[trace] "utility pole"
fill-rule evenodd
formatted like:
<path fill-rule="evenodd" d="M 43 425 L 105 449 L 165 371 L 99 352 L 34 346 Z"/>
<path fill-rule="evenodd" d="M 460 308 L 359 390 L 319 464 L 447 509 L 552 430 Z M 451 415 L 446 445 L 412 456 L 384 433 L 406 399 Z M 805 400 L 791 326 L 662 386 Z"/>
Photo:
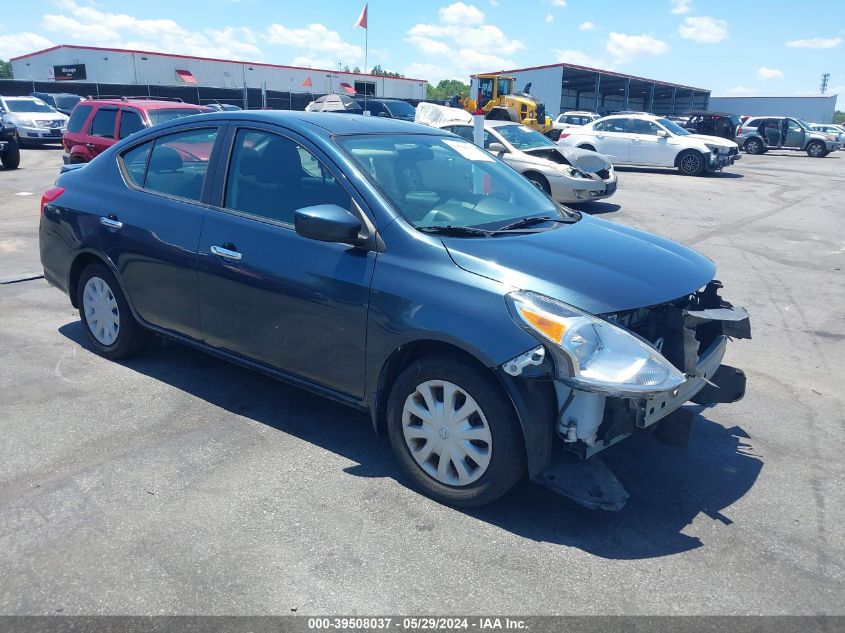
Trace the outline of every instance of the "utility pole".
<path fill-rule="evenodd" d="M 824 95 L 826 93 L 829 83 L 830 73 L 823 73 L 821 77 L 820 94 Z"/>

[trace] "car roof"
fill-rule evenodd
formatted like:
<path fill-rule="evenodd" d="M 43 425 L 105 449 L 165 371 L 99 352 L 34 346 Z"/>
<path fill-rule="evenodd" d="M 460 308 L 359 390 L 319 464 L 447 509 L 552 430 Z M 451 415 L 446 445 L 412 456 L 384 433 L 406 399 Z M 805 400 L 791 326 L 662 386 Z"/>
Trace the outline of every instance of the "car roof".
<path fill-rule="evenodd" d="M 414 134 L 445 135 L 449 133 L 437 128 L 411 122 L 382 117 L 373 117 L 341 112 L 313 112 L 278 110 L 242 110 L 240 111 L 212 112 L 200 115 L 203 121 L 214 120 L 261 122 L 283 125 L 295 131 L 313 131 L 316 127 L 329 134 L 336 135 L 409 133 Z M 196 116 L 182 118 L 163 124 L 165 128 L 199 120 Z"/>
<path fill-rule="evenodd" d="M 60 96 L 71 96 L 84 98 L 74 93 L 64 92 L 52 92 L 38 91 L 34 91 L 31 96 L 39 95 Z"/>
<path fill-rule="evenodd" d="M 130 105 L 142 110 L 151 110 L 179 108 L 195 109 L 199 110 L 205 107 L 194 104 L 180 101 L 147 99 L 145 98 L 87 98 L 80 101 L 78 105 L 87 104 L 95 104 L 100 103 L 110 105 Z"/>
<path fill-rule="evenodd" d="M 567 115 L 595 115 L 599 114 L 592 111 L 582 111 L 577 110 L 573 111 L 566 111 L 560 114 Z"/>
<path fill-rule="evenodd" d="M 632 118 L 648 120 L 654 120 L 661 119 L 666 117 L 662 115 L 647 114 L 641 113 L 631 113 L 627 114 L 617 114 L 609 115 L 602 117 L 603 119 L 620 118 Z"/>
<path fill-rule="evenodd" d="M 697 110 L 692 110 L 684 113 L 682 116 L 704 116 L 708 115 L 713 116 L 722 116 L 724 117 L 737 116 L 732 113 L 724 112 L 711 111 Z"/>

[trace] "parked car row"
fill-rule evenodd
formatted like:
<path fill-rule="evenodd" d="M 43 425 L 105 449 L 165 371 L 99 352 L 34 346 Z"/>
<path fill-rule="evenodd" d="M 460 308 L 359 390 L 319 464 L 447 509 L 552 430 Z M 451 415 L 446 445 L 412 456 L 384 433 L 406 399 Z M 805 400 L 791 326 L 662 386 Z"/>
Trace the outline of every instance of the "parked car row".
<path fill-rule="evenodd" d="M 69 296 L 93 351 L 113 360 L 140 351 L 150 333 L 172 338 L 370 413 L 375 430 L 386 432 L 399 463 L 418 490 L 444 503 L 472 507 L 496 500 L 524 476 L 593 509 L 620 510 L 629 496 L 596 454 L 639 431 L 650 432 L 672 422 L 670 415 L 690 399 L 704 405 L 736 401 L 744 395 L 745 374 L 721 364 L 730 339 L 750 338 L 749 314 L 722 299 L 713 261 L 678 243 L 561 206 L 496 156 L 501 155 L 515 166 L 557 164 L 572 177 L 607 189 L 609 178 L 595 178 L 603 165 L 612 178 L 612 166 L 598 155 L 542 142 L 519 125 L 499 121 L 487 129 L 488 152 L 464 139 L 466 130 L 415 126 L 391 119 L 304 112 L 215 112 L 172 120 L 118 139 L 91 163 L 63 173 L 42 198 L 40 253 L 46 279 Z M 115 103 L 112 129 L 118 137 L 123 104 Z M 658 136 L 662 144 L 687 135 L 673 132 Z M 672 435 L 679 439 L 690 426 L 674 424 Z"/>

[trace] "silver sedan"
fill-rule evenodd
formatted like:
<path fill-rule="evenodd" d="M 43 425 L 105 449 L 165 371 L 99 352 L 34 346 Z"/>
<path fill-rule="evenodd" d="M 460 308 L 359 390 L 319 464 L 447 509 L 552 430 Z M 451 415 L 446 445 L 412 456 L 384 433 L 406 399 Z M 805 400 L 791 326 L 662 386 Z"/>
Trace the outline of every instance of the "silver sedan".
<path fill-rule="evenodd" d="M 610 197 L 616 191 L 617 181 L 612 164 L 608 158 L 596 152 L 561 146 L 529 127 L 514 122 L 484 120 L 484 147 L 515 169 L 558 202 L 571 204 Z M 447 124 L 440 127 L 473 141 L 473 126 L 465 124 Z"/>

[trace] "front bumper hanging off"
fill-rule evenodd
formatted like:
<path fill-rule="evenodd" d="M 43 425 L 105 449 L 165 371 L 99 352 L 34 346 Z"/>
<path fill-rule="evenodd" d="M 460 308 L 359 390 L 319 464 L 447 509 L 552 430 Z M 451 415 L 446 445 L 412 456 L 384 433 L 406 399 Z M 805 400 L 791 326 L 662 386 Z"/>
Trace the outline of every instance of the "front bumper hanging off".
<path fill-rule="evenodd" d="M 653 342 L 657 341 L 664 357 L 686 374 L 687 380 L 671 393 L 645 398 L 608 397 L 605 402 L 600 423 L 594 437 L 564 443 L 564 450 L 551 457 L 542 471 L 530 473 L 531 479 L 591 509 L 620 510 L 629 496 L 622 485 L 596 454 L 639 431 L 654 433 L 659 438 L 674 444 L 687 445 L 695 413 L 682 405 L 689 401 L 705 406 L 734 402 L 744 397 L 746 379 L 743 371 L 721 364 L 730 338 L 751 338 L 750 320 L 746 311 L 722 300 L 718 293 L 722 283 L 715 280 L 685 301 L 678 301 L 646 309 L 646 319 L 628 328 Z M 565 440 L 566 408 L 559 403 L 557 426 L 558 436 Z M 612 315 L 609 320 L 624 323 L 628 315 Z"/>

